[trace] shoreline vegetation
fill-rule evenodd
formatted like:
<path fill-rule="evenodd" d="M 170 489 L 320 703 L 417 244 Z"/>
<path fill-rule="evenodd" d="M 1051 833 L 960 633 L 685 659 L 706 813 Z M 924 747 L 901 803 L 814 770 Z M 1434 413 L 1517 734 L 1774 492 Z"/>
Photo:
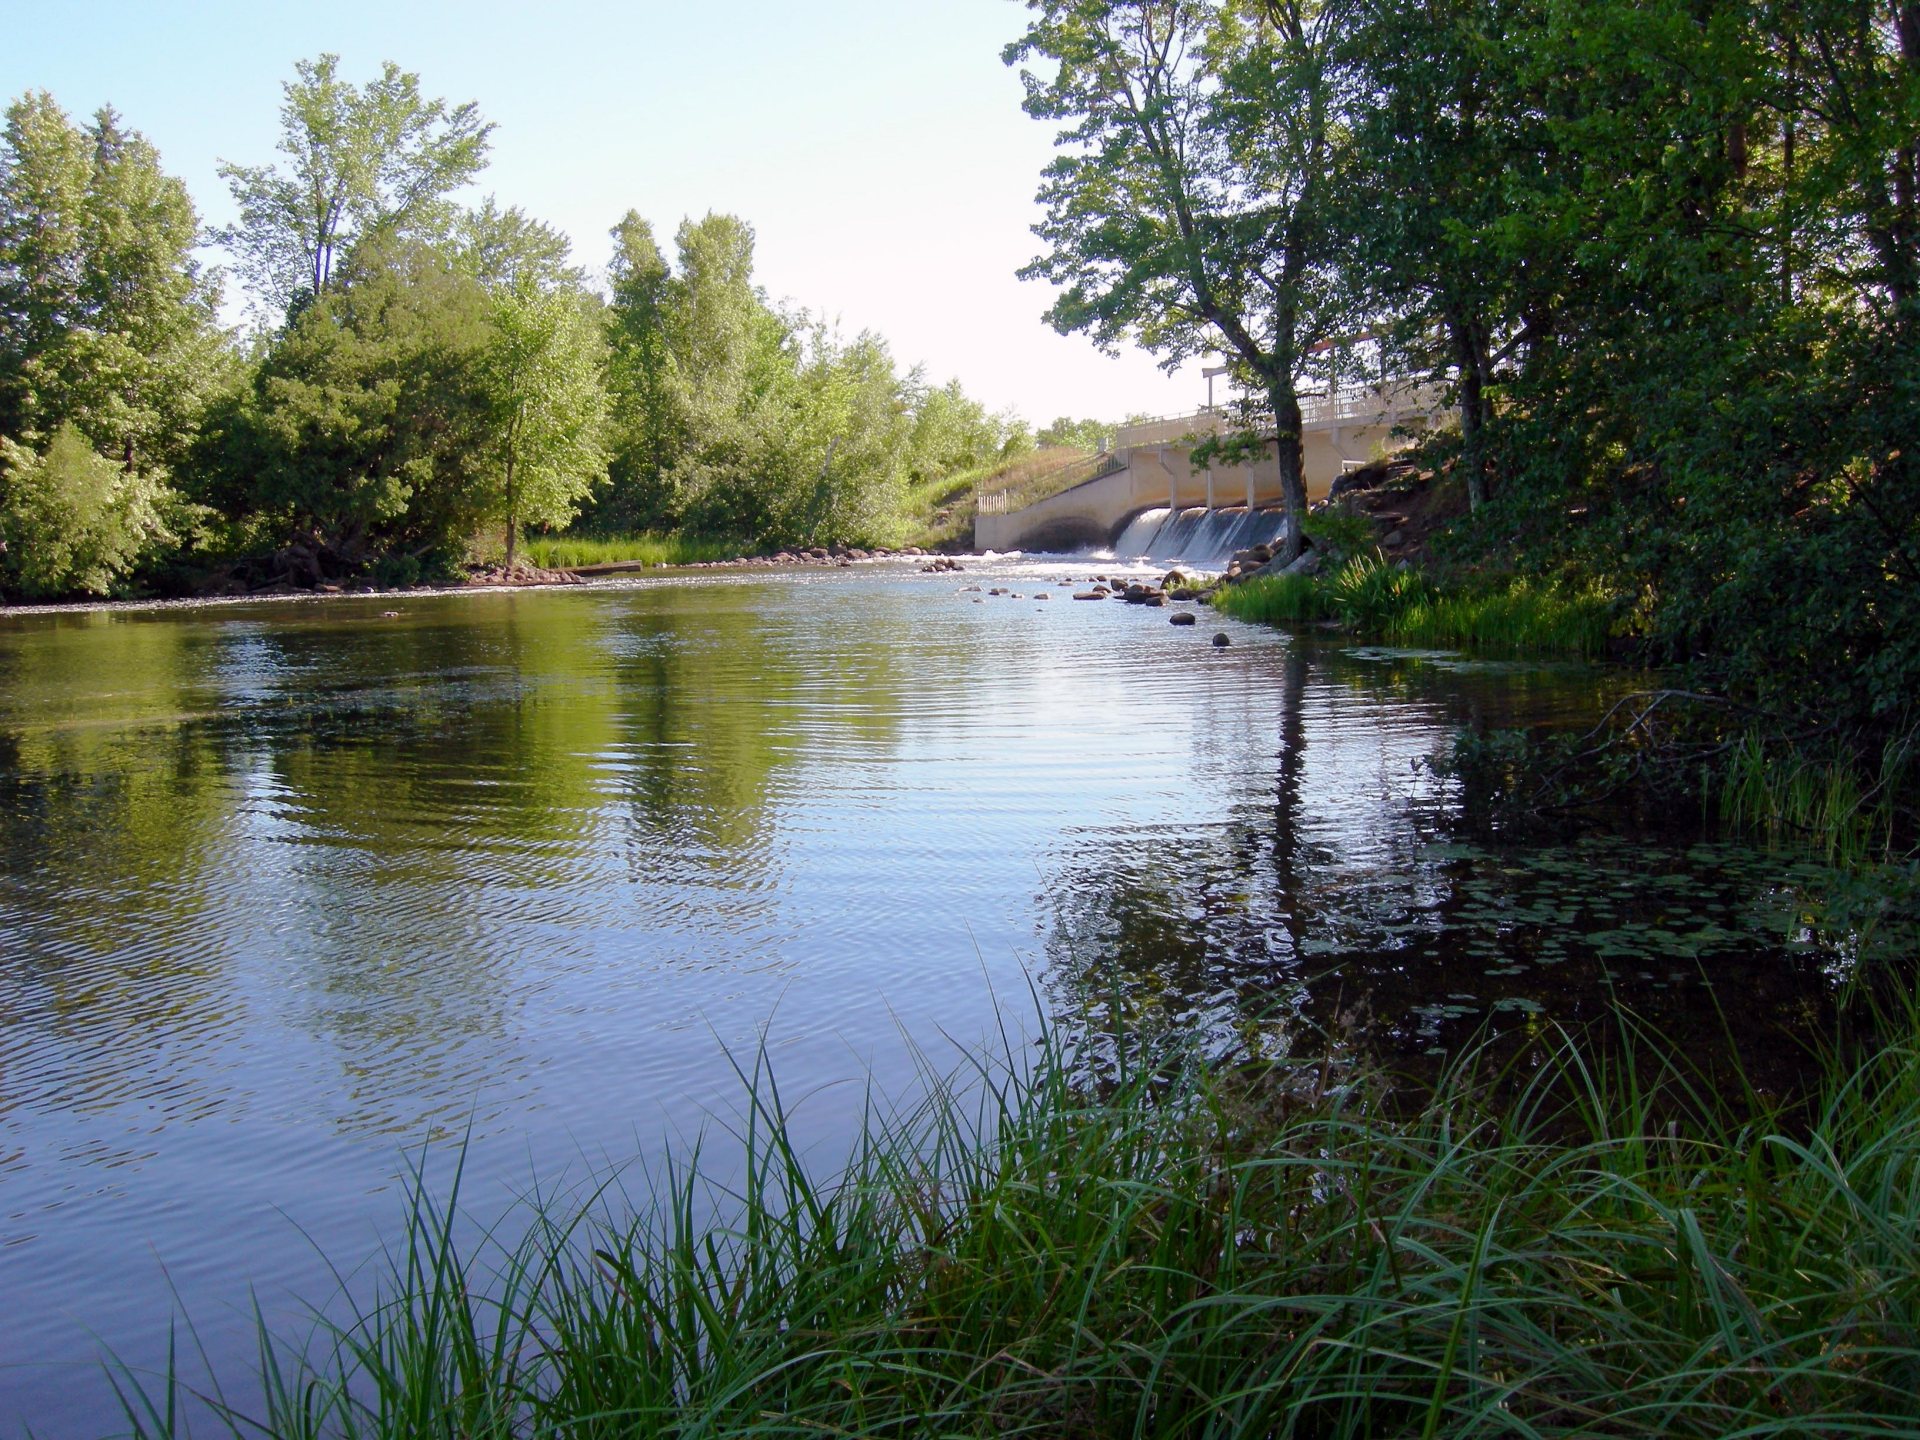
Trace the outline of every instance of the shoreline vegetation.
<path fill-rule="evenodd" d="M 1207 1064 L 1177 1050 L 1091 1067 L 1050 1036 L 1031 1062 L 972 1063 L 900 1111 L 870 1101 L 868 1133 L 843 1171 L 819 1174 L 800 1157 L 774 1076 L 761 1064 L 748 1073 L 737 1182 L 715 1179 L 713 1139 L 649 1176 L 644 1201 L 610 1187 L 491 1222 L 476 1248 L 457 1245 L 457 1198 L 419 1185 L 375 1297 L 302 1339 L 261 1335 L 264 1410 L 222 1409 L 217 1379 L 114 1373 L 131 1432 L 154 1440 L 183 1433 L 186 1409 L 205 1403 L 235 1436 L 915 1436 L 1688 1436 L 1912 1433 L 1920 1413 L 1920 1022 L 1912 1005 L 1878 1011 L 1868 1044 L 1824 1037 L 1826 1074 L 1813 1094 L 1789 1100 L 1719 1087 L 1629 1015 L 1612 1036 L 1535 1035 L 1521 1054 L 1467 1053 L 1430 1088 L 1404 1086 L 1333 1048 L 1318 1061 Z"/>

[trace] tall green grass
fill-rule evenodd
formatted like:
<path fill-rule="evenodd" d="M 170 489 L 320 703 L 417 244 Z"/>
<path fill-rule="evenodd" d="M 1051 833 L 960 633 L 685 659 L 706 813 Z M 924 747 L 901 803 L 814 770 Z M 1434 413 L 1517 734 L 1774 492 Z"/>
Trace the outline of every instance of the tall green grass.
<path fill-rule="evenodd" d="M 1333 1064 L 1228 1070 L 1168 1059 L 1089 1092 L 1056 1045 L 1026 1074 L 986 1065 L 893 1119 L 877 1114 L 845 1169 L 823 1178 L 801 1161 L 776 1088 L 759 1075 L 741 1143 L 746 1170 L 714 1221 L 701 1155 L 669 1168 L 633 1214 L 609 1203 L 534 1212 L 525 1240 L 461 1254 L 450 1209 L 418 1194 L 382 1297 L 305 1349 L 263 1336 L 264 1411 L 225 1414 L 235 1434 L 295 1437 L 1196 1436 L 1775 1436 L 1920 1434 L 1920 1025 L 1907 1017 L 1889 1045 L 1833 1074 L 1815 1109 L 1789 1119 L 1752 1097 L 1696 1085 L 1645 1042 L 1633 1063 L 1603 1064 L 1571 1040 L 1550 1043 L 1537 1070 L 1505 1074 L 1506 1100 L 1472 1063 L 1459 1067 L 1423 1103 L 1396 1094 L 1383 1078 Z M 130 1421 L 142 1435 L 167 1432 L 179 1393 L 121 1378 Z"/>
<path fill-rule="evenodd" d="M 1392 643 L 1411 646 L 1455 647 L 1486 654 L 1559 656 L 1597 658 L 1605 653 L 1612 623 L 1612 605 L 1604 594 L 1518 580 L 1481 593 L 1429 593 L 1414 599 L 1387 620 L 1384 631 Z"/>
<path fill-rule="evenodd" d="M 1271 623 L 1339 621 L 1364 638 L 1406 646 L 1460 648 L 1484 654 L 1595 657 L 1605 652 L 1613 609 L 1604 594 L 1511 578 L 1470 589 L 1439 589 L 1418 571 L 1396 567 L 1377 552 L 1356 556 L 1324 574 L 1263 576 L 1216 590 L 1212 603 L 1223 612 L 1241 619 Z"/>
<path fill-rule="evenodd" d="M 559 535 L 527 537 L 521 548 L 531 563 L 542 568 L 561 569 L 604 563 L 639 562 L 649 566 L 670 566 L 727 559 L 740 553 L 738 541 L 711 540 L 672 534 L 643 533 L 639 535 L 607 537 Z"/>
<path fill-rule="evenodd" d="M 1756 833 L 1773 845 L 1813 845 L 1835 866 L 1849 868 L 1894 861 L 1913 840 L 1915 816 L 1901 807 L 1912 799 L 1918 732 L 1910 731 L 1884 742 L 1877 770 L 1845 754 L 1813 754 L 1752 728 L 1737 739 L 1718 778 L 1718 810 L 1736 828 Z"/>

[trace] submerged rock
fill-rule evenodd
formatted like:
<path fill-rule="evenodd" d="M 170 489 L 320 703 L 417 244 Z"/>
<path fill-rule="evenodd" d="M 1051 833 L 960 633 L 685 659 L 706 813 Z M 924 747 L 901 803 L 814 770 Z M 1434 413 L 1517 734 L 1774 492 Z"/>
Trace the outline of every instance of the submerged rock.
<path fill-rule="evenodd" d="M 1169 624 L 1176 626 L 1194 626 L 1197 622 L 1197 615 L 1191 611 L 1180 611 L 1169 616 Z"/>
<path fill-rule="evenodd" d="M 1213 637 L 1211 643 L 1217 647 L 1226 647 L 1230 645 L 1231 641 L 1229 635 L 1225 632 L 1218 632 Z"/>

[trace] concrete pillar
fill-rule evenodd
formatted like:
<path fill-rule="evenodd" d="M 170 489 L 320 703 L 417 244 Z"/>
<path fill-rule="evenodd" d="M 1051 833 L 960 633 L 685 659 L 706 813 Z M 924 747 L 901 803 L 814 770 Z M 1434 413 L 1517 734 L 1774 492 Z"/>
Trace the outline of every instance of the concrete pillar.
<path fill-rule="evenodd" d="M 1215 506 L 1214 472 L 1210 464 L 1205 471 L 1206 486 L 1205 503 L 1206 509 L 1210 512 Z"/>

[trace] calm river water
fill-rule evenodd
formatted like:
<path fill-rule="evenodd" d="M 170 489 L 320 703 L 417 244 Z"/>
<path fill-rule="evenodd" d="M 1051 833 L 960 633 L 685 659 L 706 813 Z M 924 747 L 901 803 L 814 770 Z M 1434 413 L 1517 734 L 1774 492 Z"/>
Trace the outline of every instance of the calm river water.
<path fill-rule="evenodd" d="M 1218 1049 L 1283 1050 L 1316 1026 L 1400 1060 L 1460 1046 L 1489 1022 L 1517 1034 L 1588 1021 L 1622 1000 L 1682 1038 L 1734 1030 L 1765 1066 L 1794 1064 L 1792 1036 L 1819 1025 L 1843 960 L 1798 930 L 1788 868 L 1729 848 L 1608 838 L 1513 854 L 1467 844 L 1451 830 L 1456 796 L 1419 762 L 1464 725 L 1580 723 L 1619 677 L 1337 646 L 1216 619 L 1177 629 L 1162 611 L 1068 599 L 1090 561 L 975 563 L 960 577 L 884 565 L 786 575 L 723 572 L 594 588 L 0 616 L 0 1437 L 94 1435 L 119 1429 L 102 1348 L 138 1369 L 159 1364 L 179 1315 L 238 1394 L 252 1362 L 253 1305 L 284 1330 L 399 1229 L 408 1157 L 469 1141 L 463 1203 L 483 1217 L 532 1187 L 582 1182 L 725 1123 L 741 1092 L 730 1064 L 763 1043 L 824 1164 L 845 1149 L 868 1092 L 908 1093 L 921 1060 L 944 1068 L 971 1047 L 1021 1045 L 1045 1016 L 1068 1031 L 1191 1032 Z"/>

